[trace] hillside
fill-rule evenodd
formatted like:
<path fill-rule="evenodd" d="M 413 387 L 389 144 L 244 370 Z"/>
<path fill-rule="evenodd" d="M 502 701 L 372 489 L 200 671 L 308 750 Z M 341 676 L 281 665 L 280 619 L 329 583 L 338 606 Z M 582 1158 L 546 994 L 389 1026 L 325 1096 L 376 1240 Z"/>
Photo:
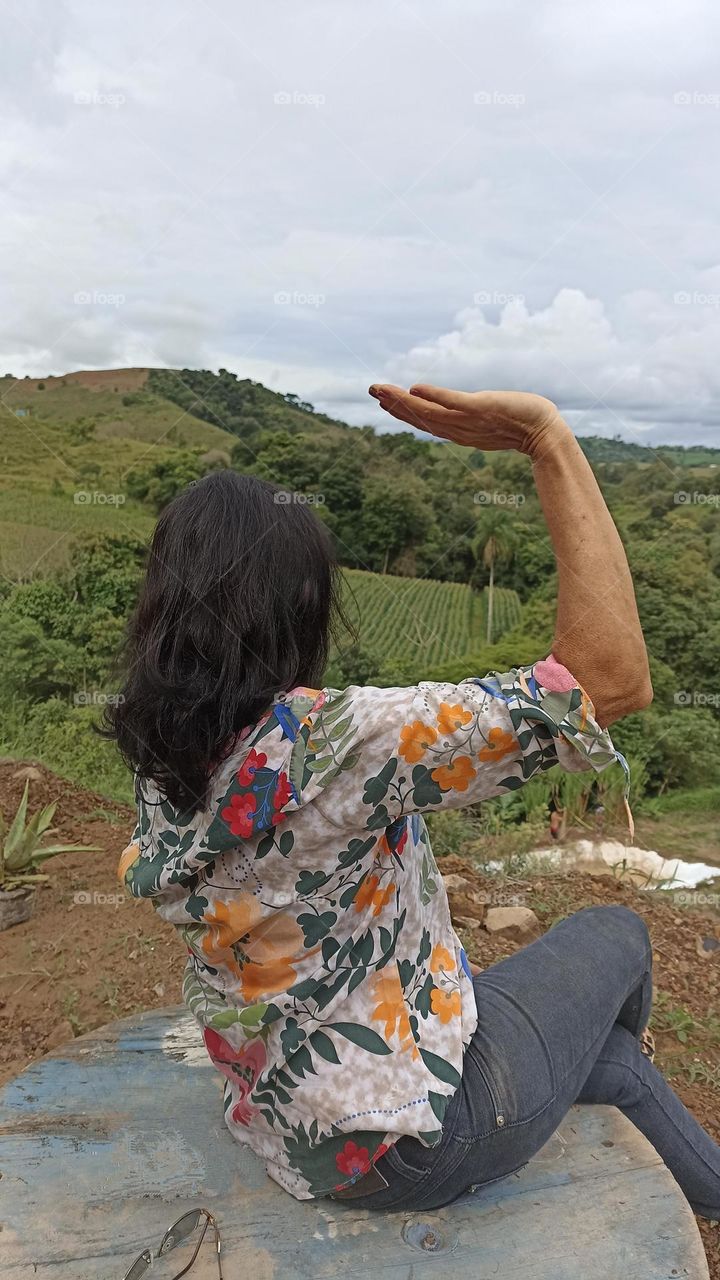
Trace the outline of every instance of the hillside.
<path fill-rule="evenodd" d="M 345 608 L 358 635 L 339 638 L 326 674 L 328 682 L 412 683 L 424 679 L 449 679 L 534 660 L 552 645 L 556 568 L 527 458 L 519 454 L 462 449 L 401 431 L 381 434 L 333 420 L 291 394 L 282 395 L 226 371 L 126 369 L 82 372 L 44 379 L 0 379 L 0 611 L 6 654 L 0 692 L 0 749 L 10 755 L 35 757 L 116 798 L 128 795 L 128 774 L 107 745 L 93 738 L 89 729 L 116 685 L 112 663 L 139 584 L 145 548 L 158 514 L 175 495 L 216 467 L 234 467 L 274 482 L 311 505 L 330 531 L 346 579 Z M 653 671 L 655 702 L 648 712 L 618 725 L 615 740 L 633 760 L 636 797 L 661 798 L 693 787 L 720 768 L 720 701 L 711 678 L 720 663 L 720 471 L 711 460 L 719 451 L 692 448 L 648 452 L 623 441 L 582 440 L 628 550 Z M 495 562 L 494 644 L 485 642 L 490 561 Z M 699 815 L 702 832 L 714 821 L 709 809 Z"/>

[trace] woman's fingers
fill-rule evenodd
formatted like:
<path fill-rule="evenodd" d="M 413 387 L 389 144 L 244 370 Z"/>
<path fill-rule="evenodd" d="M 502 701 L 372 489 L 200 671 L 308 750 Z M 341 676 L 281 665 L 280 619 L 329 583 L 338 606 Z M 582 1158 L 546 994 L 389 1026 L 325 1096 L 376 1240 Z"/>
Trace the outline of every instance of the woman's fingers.
<path fill-rule="evenodd" d="M 468 393 L 428 384 L 414 384 L 410 389 L 411 395 L 451 410 L 466 412 L 472 407 L 472 397 Z"/>
<path fill-rule="evenodd" d="M 456 413 L 408 392 L 397 386 L 390 384 L 373 384 L 369 391 L 379 402 L 382 408 L 397 418 L 430 431 L 435 431 L 438 427 L 449 431 L 456 417 Z"/>

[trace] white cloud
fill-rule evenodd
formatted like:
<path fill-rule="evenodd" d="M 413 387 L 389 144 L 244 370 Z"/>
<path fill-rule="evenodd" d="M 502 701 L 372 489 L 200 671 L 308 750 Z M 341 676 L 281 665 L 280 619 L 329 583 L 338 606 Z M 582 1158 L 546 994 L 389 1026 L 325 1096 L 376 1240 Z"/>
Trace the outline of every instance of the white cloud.
<path fill-rule="evenodd" d="M 519 13 L 495 1 L 481 12 L 471 0 L 452 0 L 440 10 L 428 0 L 329 6 L 319 0 L 254 7 L 231 0 L 133 0 L 115 9 L 80 0 L 28 0 L 8 17 L 0 57 L 0 169 L 6 190 L 0 221 L 6 268 L 0 286 L 0 367 L 22 374 L 141 361 L 229 367 L 359 422 L 379 419 L 364 390 L 373 378 L 430 376 L 464 385 L 524 385 L 553 395 L 594 429 L 660 439 L 716 439 L 718 307 L 702 299 L 720 289 L 716 148 L 720 109 L 712 103 L 720 12 L 707 0 L 665 10 L 644 0 L 594 10 L 543 0 Z M 77 291 L 123 293 L 123 307 L 77 306 Z M 277 304 L 277 293 L 324 296 L 321 306 Z M 696 301 L 672 302 L 683 291 Z"/>

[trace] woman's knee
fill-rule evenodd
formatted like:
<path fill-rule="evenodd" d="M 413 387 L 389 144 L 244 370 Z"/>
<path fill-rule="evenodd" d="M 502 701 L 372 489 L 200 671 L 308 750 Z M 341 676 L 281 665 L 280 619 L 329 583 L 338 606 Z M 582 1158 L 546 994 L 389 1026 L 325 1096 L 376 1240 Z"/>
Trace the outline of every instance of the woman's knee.
<path fill-rule="evenodd" d="M 584 908 L 576 914 L 583 920 L 604 931 L 609 931 L 618 936 L 619 940 L 623 938 L 637 938 L 645 948 L 650 948 L 650 935 L 645 921 L 638 913 L 623 905 L 614 904 L 607 906 L 595 906 Z"/>

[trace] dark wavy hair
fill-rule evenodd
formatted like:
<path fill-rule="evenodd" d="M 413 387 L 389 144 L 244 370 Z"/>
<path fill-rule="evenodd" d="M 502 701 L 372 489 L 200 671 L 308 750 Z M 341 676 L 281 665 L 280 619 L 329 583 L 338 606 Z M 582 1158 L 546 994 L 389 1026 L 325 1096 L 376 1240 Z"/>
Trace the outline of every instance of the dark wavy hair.
<path fill-rule="evenodd" d="M 106 712 L 103 733 L 116 741 L 122 756 L 140 779 L 151 779 L 176 808 L 194 811 L 203 807 L 212 770 L 229 754 L 241 729 L 253 725 L 277 695 L 298 685 L 317 686 L 321 680 L 335 623 L 343 617 L 339 600 L 337 566 L 328 530 L 307 504 L 269 482 L 230 470 L 217 470 L 182 492 L 162 512 L 154 532 L 138 604 L 129 622 L 121 660 L 124 673 L 122 695 Z"/>

